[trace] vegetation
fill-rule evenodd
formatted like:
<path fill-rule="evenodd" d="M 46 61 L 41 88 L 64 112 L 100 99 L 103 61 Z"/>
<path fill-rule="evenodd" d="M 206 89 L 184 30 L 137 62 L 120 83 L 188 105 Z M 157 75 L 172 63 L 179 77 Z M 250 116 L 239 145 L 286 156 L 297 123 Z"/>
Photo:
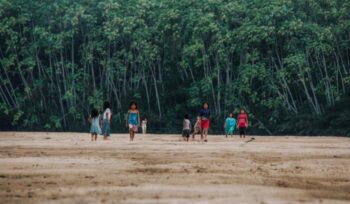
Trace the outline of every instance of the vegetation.
<path fill-rule="evenodd" d="M 147 115 L 151 132 L 178 132 L 181 127 L 182 117 L 186 112 L 194 119 L 202 101 L 210 102 L 213 120 L 211 130 L 213 134 L 221 132 L 225 116 L 231 110 L 236 114 L 240 107 L 245 107 L 251 120 L 250 133 L 275 134 L 350 135 L 350 0 L 129 0 L 26 0 L 0 0 L 0 128 L 16 130 L 88 130 L 86 119 L 92 107 L 101 107 L 104 100 L 111 101 L 114 114 L 112 124 L 114 131 L 125 131 L 124 118 L 130 100 L 137 100 L 142 116 Z"/>

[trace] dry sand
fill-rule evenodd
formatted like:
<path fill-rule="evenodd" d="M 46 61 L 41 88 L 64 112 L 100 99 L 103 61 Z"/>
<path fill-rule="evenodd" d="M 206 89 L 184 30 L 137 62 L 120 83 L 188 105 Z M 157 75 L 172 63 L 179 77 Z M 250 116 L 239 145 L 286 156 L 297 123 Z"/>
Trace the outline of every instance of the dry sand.
<path fill-rule="evenodd" d="M 256 203 L 260 204 L 279 203 L 350 203 L 350 138 L 332 137 L 263 137 L 255 136 L 256 140 L 248 143 L 236 137 L 227 139 L 219 136 L 210 136 L 207 144 L 196 142 L 180 142 L 176 135 L 136 135 L 136 141 L 129 143 L 127 135 L 112 134 L 110 141 L 102 141 L 100 136 L 98 142 L 90 142 L 90 134 L 70 133 L 44 133 L 0 132 L 0 203 L 193 203 Z"/>

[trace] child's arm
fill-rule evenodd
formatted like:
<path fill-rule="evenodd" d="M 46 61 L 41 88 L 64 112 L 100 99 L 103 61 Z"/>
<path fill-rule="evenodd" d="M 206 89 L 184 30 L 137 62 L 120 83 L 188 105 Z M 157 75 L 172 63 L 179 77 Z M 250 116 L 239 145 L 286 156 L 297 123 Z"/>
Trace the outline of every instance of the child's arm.
<path fill-rule="evenodd" d="M 89 115 L 88 122 L 91 123 L 91 115 Z"/>
<path fill-rule="evenodd" d="M 226 121 L 225 121 L 223 126 L 225 130 L 226 125 Z"/>
<path fill-rule="evenodd" d="M 99 126 L 102 127 L 102 120 L 100 116 L 99 119 Z"/>
<path fill-rule="evenodd" d="M 248 127 L 248 115 L 246 118 L 246 127 Z"/>

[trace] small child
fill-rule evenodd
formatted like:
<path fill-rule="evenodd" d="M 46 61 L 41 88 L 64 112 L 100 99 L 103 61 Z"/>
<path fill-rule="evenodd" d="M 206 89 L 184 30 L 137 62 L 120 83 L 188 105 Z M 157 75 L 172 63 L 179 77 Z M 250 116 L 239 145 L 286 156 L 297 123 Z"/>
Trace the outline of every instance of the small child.
<path fill-rule="evenodd" d="M 194 126 L 194 131 L 192 137 L 193 140 L 195 140 L 196 133 L 197 134 L 201 134 L 201 117 L 199 116 L 197 116 L 197 118 L 196 122 Z"/>
<path fill-rule="evenodd" d="M 202 109 L 200 111 L 198 115 L 199 116 L 201 117 L 201 140 L 205 142 L 209 141 L 207 139 L 208 132 L 210 121 L 210 113 L 209 104 L 208 102 L 204 102 L 202 105 Z"/>
<path fill-rule="evenodd" d="M 101 119 L 99 114 L 97 110 L 98 109 L 93 108 L 91 111 L 91 114 L 89 118 L 89 122 L 91 123 L 90 131 L 91 135 L 91 141 L 96 141 L 97 139 L 97 135 L 100 134 L 101 134 L 101 127 L 100 129 L 101 123 Z"/>
<path fill-rule="evenodd" d="M 107 101 L 104 102 L 103 111 L 104 109 L 102 120 L 102 135 L 104 136 L 104 140 L 107 140 L 110 135 L 110 122 L 112 114 L 110 107 L 110 103 Z"/>
<path fill-rule="evenodd" d="M 237 127 L 239 130 L 240 138 L 245 138 L 246 134 L 246 129 L 248 126 L 248 117 L 243 108 L 241 108 L 237 118 Z"/>
<path fill-rule="evenodd" d="M 137 132 L 140 125 L 140 114 L 137 107 L 137 103 L 134 101 L 132 101 L 129 105 L 129 109 L 127 115 L 126 121 L 126 125 L 129 129 L 130 139 L 130 141 L 133 141 L 135 136 L 136 131 Z"/>
<path fill-rule="evenodd" d="M 147 131 L 147 117 L 144 117 L 142 121 L 142 129 L 143 135 L 146 135 Z"/>
<path fill-rule="evenodd" d="M 191 129 L 191 123 L 189 119 L 189 115 L 187 113 L 184 117 L 183 124 L 182 137 L 183 135 L 184 140 L 188 142 L 189 140 Z"/>
<path fill-rule="evenodd" d="M 233 117 L 233 113 L 231 111 L 228 115 L 228 116 L 225 121 L 224 125 L 226 137 L 227 139 L 228 135 L 232 135 L 230 136 L 233 137 L 233 133 L 236 125 L 236 121 Z"/>

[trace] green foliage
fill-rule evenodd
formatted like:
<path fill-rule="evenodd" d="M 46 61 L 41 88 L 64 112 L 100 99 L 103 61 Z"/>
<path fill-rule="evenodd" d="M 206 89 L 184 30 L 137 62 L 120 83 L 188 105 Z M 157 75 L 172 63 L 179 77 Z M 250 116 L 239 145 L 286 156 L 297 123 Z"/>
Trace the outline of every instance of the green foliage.
<path fill-rule="evenodd" d="M 254 0 L 250 1 L 230 0 L 84 0 L 41 1 L 1 0 L 0 5 L 0 81 L 0 129 L 25 130 L 87 130 L 86 118 L 93 106 L 101 111 L 104 100 L 111 101 L 113 113 L 112 127 L 116 131 L 124 131 L 124 115 L 131 99 L 138 102 L 142 116 L 148 115 L 151 132 L 176 132 L 181 129 L 182 116 L 187 113 L 194 119 L 203 101 L 209 101 L 213 118 L 211 132 L 222 133 L 222 123 L 227 113 L 233 111 L 236 115 L 240 107 L 246 108 L 250 117 L 250 132 L 262 134 L 306 134 L 323 135 L 328 134 L 349 135 L 347 94 L 350 83 L 350 3 L 346 0 L 307 1 L 301 0 Z"/>

